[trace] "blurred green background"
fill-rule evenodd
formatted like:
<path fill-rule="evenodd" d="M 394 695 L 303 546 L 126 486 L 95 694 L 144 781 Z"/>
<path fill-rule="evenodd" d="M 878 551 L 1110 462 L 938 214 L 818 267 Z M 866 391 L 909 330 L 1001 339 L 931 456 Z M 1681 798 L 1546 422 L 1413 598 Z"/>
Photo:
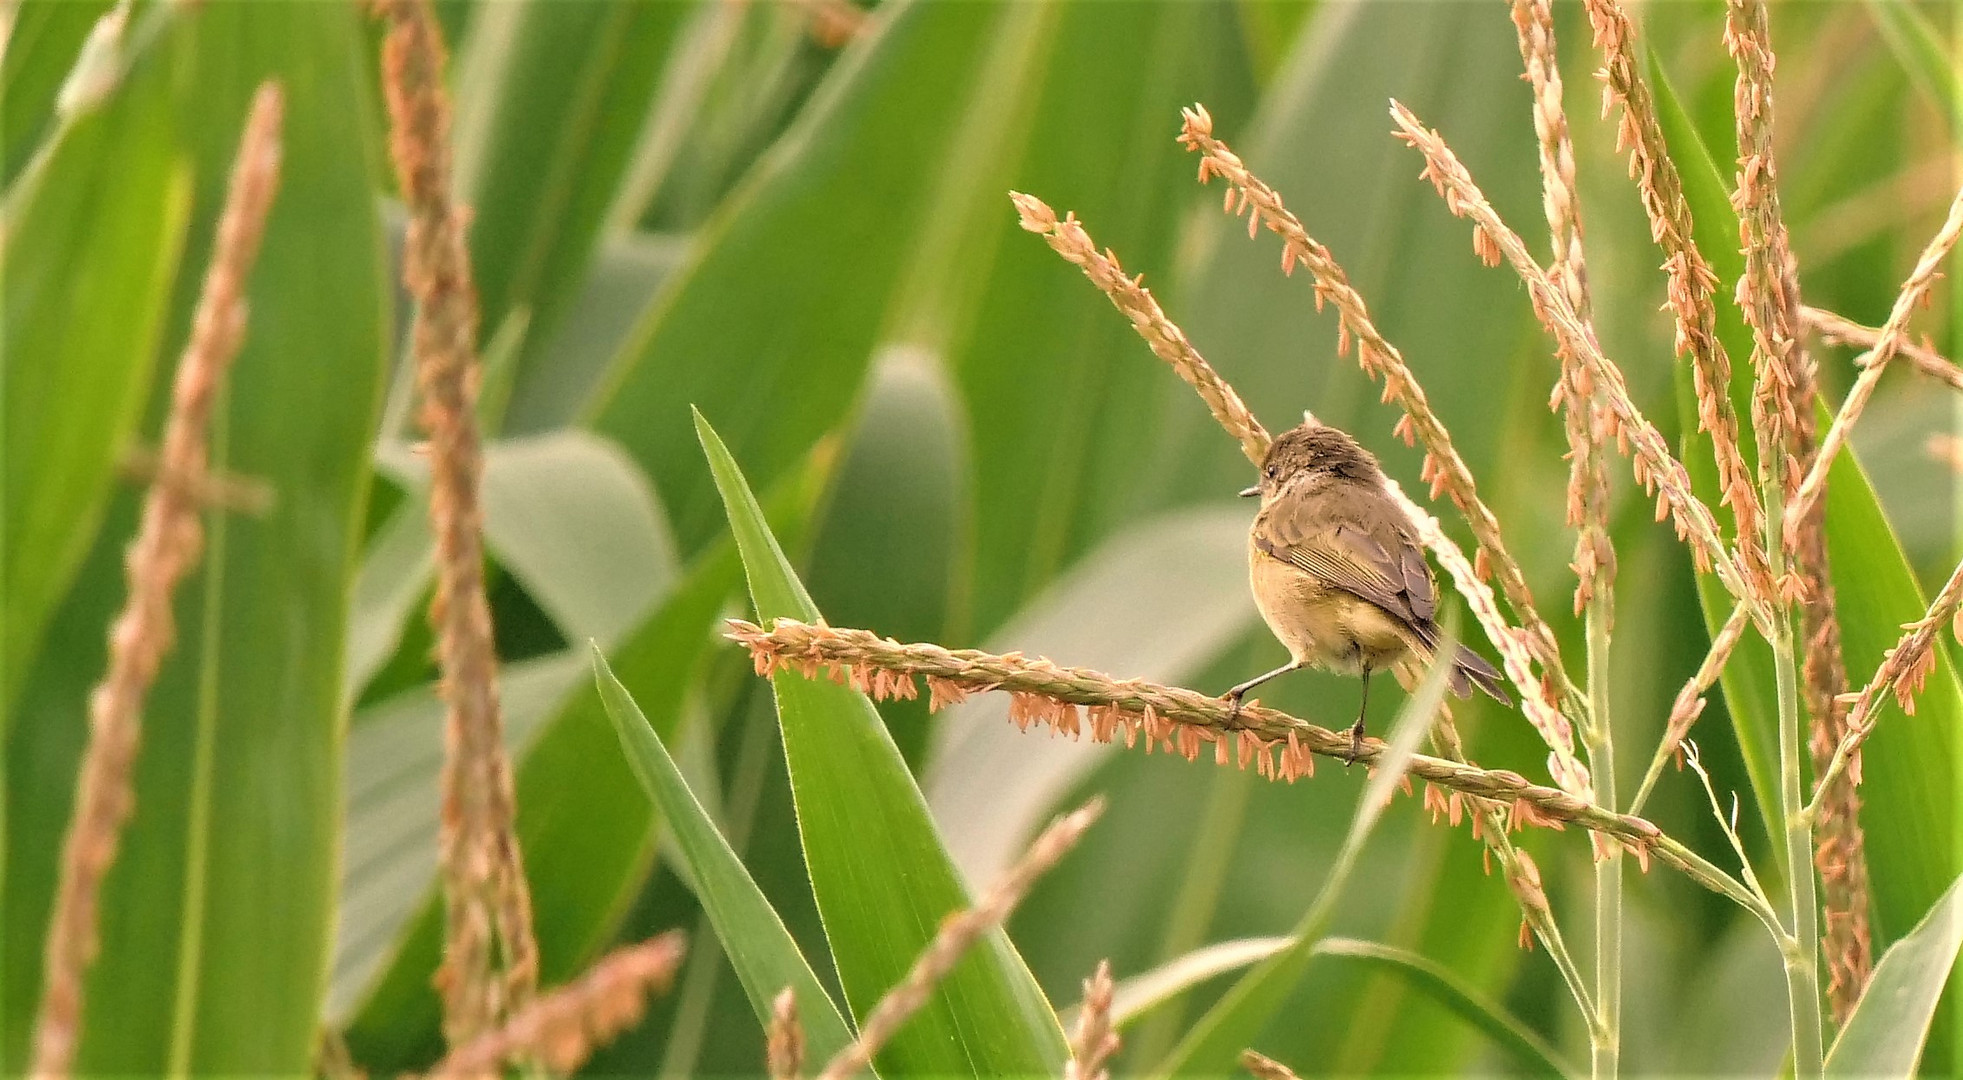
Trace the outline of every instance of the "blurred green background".
<path fill-rule="evenodd" d="M 838 41 L 817 3 L 617 0 L 438 0 L 453 50 L 457 167 L 484 316 L 487 530 L 508 729 L 547 984 L 565 981 L 608 945 L 681 925 L 695 946 L 678 988 L 587 1067 L 594 1074 L 747 1074 L 761 1069 L 762 1036 L 589 686 L 585 641 L 598 640 L 813 963 L 831 981 L 767 691 L 716 620 L 751 610 L 689 406 L 727 440 L 828 620 L 904 639 L 1009 650 L 1217 691 L 1282 657 L 1245 594 L 1245 459 L 1097 291 L 1014 221 L 1010 188 L 1073 211 L 1154 293 L 1272 430 L 1309 410 L 1356 433 L 1415 494 L 1419 456 L 1388 434 L 1393 421 L 1267 235 L 1251 243 L 1175 142 L 1179 107 L 1195 102 L 1343 263 L 1447 423 L 1577 666 L 1561 424 L 1545 407 L 1555 365 L 1515 276 L 1482 267 L 1385 115 L 1394 96 L 1444 134 L 1513 227 L 1545 248 L 1528 92 L 1505 4 L 1446 1 L 883 2 Z M 285 177 L 251 291 L 251 331 L 214 432 L 214 461 L 277 492 L 268 514 L 213 516 L 204 566 L 178 590 L 179 644 L 149 700 L 133 821 L 108 884 L 81 1066 L 93 1072 L 305 1070 L 323 1027 L 377 1075 L 430 1064 L 438 1052 L 434 864 L 441 711 L 432 688 L 425 469 L 416 456 L 394 256 L 401 236 L 375 77 L 378 31 L 351 2 L 135 4 L 124 79 L 98 108 L 63 119 L 54 102 L 106 0 L 8 3 L 0 112 L 6 202 L 4 372 L 4 867 L 0 890 L 0 1073 L 23 1069 L 59 844 L 140 490 L 118 463 L 155 438 L 249 93 L 270 75 L 288 90 Z M 1016 915 L 1009 935 L 1059 1007 L 1102 957 L 1128 976 L 1212 942 L 1286 932 L 1309 902 L 1341 838 L 1363 779 L 1331 767 L 1298 785 L 1015 732 L 1003 701 L 979 699 L 930 719 L 918 701 L 881 706 L 965 877 L 983 886 L 1056 810 L 1100 790 L 1108 816 Z M 1774 4 L 1781 188 L 1807 301 L 1877 325 L 1956 186 L 1953 5 L 1790 1 Z M 1666 869 L 1628 885 L 1624 1063 L 1632 1073 L 1772 1072 L 1787 1035 L 1779 957 L 1754 922 Z M 1346 890 L 1334 932 L 1406 946 L 1442 963 L 1583 1061 L 1587 1043 L 1545 954 L 1516 948 L 1517 907 L 1473 840 L 1397 803 Z M 1849 672 L 1858 682 L 1959 557 L 1958 477 L 1927 445 L 1959 424 L 1954 395 L 1904 372 L 1888 376 L 1853 441 L 1885 516 L 1835 537 L 1836 581 L 1851 609 Z M 1656 252 L 1591 75 L 1600 63 L 1578 4 L 1556 5 L 1599 332 L 1651 419 L 1678 434 L 1677 370 Z M 1947 659 L 1915 719 L 1890 709 L 1871 747 L 1866 786 L 1880 953 L 1957 874 L 1958 695 Z M 1515 1066 L 1458 1018 L 1394 978 L 1333 956 L 1319 959 L 1259 1046 L 1305 1073 L 1504 1071 Z M 1627 793 L 1708 639 L 1687 557 L 1617 464 L 1614 530 L 1620 563 L 1611 688 Z M 1640 4 L 1644 38 L 1728 183 L 1735 154 L 1719 2 Z M 1578 956 L 1588 950 L 1589 847 L 1577 834 L 1526 834 Z M 1457 707 L 1475 761 L 1545 778 L 1544 751 L 1518 715 L 1481 700 Z M 1753 856 L 1775 867 L 1745 758 L 1716 699 L 1697 736 L 1720 790 L 1741 793 Z M 1668 772 L 1646 814 L 1714 859 L 1725 846 L 1690 775 Z M 1323 723 L 1347 722 L 1357 683 L 1304 673 L 1263 690 L 1269 703 Z M 1221 988 L 1213 982 L 1135 1025 L 1119 1068 L 1148 1066 Z M 1919 323 L 1948 351 L 1961 293 L 1947 287 Z M 1818 351 L 1829 403 L 1852 379 L 1847 350 Z M 1924 1066 L 1948 1069 L 1942 1035 Z"/>

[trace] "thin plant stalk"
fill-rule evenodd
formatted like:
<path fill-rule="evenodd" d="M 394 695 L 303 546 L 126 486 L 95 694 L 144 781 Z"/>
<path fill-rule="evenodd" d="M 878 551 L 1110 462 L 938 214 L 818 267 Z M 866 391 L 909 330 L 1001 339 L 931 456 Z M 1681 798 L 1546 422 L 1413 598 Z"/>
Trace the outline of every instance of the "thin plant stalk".
<path fill-rule="evenodd" d="M 138 530 L 124 557 L 128 596 L 108 635 L 108 668 L 88 699 L 90 735 L 75 786 L 73 812 L 64 841 L 50 923 L 44 943 L 43 985 L 32 1037 L 32 1077 L 59 1079 L 70 1074 L 82 1032 L 87 974 L 97 954 L 100 891 L 116 857 L 121 834 L 136 806 L 134 782 L 145 700 L 177 635 L 171 600 L 176 586 L 196 565 L 205 536 L 195 495 L 209 470 L 208 434 L 226 373 L 244 342 L 248 314 L 246 291 L 279 182 L 284 96 L 279 84 L 268 82 L 258 87 L 239 144 L 190 333 L 175 374 L 155 477 L 145 495 Z"/>
<path fill-rule="evenodd" d="M 1598 1078 L 1616 1076 L 1619 1066 L 1622 923 L 1621 849 L 1615 844 L 1600 844 L 1595 864 L 1596 964 L 1596 1023 L 1591 1026 L 1591 1073 Z M 1606 677 L 1608 662 L 1608 628 L 1598 601 L 1589 606 L 1586 620 L 1588 681 L 1594 723 L 1584 735 L 1596 798 L 1599 804 L 1612 809 L 1617 805 L 1617 786 Z"/>
<path fill-rule="evenodd" d="M 1780 612 L 1774 620 L 1773 645 L 1779 716 L 1780 792 L 1790 896 L 1791 936 L 1780 944 L 1788 983 L 1793 1037 L 1794 1075 L 1801 1080 L 1822 1075 L 1824 1053 L 1818 972 L 1819 937 L 1817 896 L 1812 863 L 1812 834 L 1804 809 L 1801 775 L 1801 757 L 1806 751 L 1800 725 L 1794 639 L 1788 613 Z M 1767 509 L 1768 534 L 1780 524 L 1783 507 L 1776 500 Z M 1769 557 L 1776 575 L 1784 560 L 1779 544 L 1770 544 Z"/>
<path fill-rule="evenodd" d="M 1349 736 L 1263 706 L 1246 706 L 1230 721 L 1227 703 L 1201 692 L 1055 664 L 1047 659 L 948 649 L 928 643 L 903 644 L 863 630 L 814 625 L 778 617 L 769 629 L 730 619 L 726 636 L 748 649 L 760 676 L 787 668 L 815 678 L 827 674 L 880 700 L 918 696 L 917 678 L 926 678 L 932 709 L 960 702 L 972 693 L 1004 691 L 1012 695 L 1010 719 L 1022 725 L 1038 723 L 1075 738 L 1087 728 L 1094 741 L 1137 740 L 1195 760 L 1205 744 L 1237 740 L 1262 774 L 1283 780 L 1312 775 L 1312 755 L 1347 761 L 1353 749 Z M 1700 884 L 1733 900 L 1770 926 L 1778 927 L 1777 917 L 1736 880 L 1646 820 L 1613 812 L 1563 790 L 1535 784 L 1511 770 L 1485 769 L 1426 755 L 1412 756 L 1410 775 L 1449 790 L 1509 806 L 1509 823 L 1560 828 L 1570 824 L 1610 836 L 1646 865 L 1654 857 Z M 1370 765 L 1386 748 L 1380 740 L 1366 738 L 1355 761 Z"/>
<path fill-rule="evenodd" d="M 1611 809 L 1616 806 L 1617 792 L 1608 682 L 1609 633 L 1613 621 L 1615 556 L 1608 532 L 1608 494 L 1603 435 L 1613 421 L 1596 395 L 1588 369 L 1571 352 L 1563 350 L 1555 400 L 1563 409 L 1571 462 L 1567 517 L 1578 532 L 1574 564 L 1577 575 L 1576 605 L 1584 612 L 1589 710 L 1582 732 L 1595 800 Z M 1533 88 L 1544 208 L 1550 235 L 1550 274 L 1591 336 L 1593 332 L 1573 150 L 1565 111 L 1550 0 L 1513 0 L 1512 14 L 1527 78 Z M 1592 1075 L 1613 1078 L 1619 1066 L 1621 955 L 1621 852 L 1615 844 L 1597 843 L 1595 869 L 1595 989 L 1589 1026 Z"/>

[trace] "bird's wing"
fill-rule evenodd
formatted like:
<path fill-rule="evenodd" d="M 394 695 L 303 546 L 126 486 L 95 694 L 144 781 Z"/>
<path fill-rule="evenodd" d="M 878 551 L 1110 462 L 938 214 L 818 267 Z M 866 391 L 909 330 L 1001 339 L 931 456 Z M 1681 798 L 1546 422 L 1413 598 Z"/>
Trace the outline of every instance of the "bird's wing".
<path fill-rule="evenodd" d="M 1360 523 L 1349 521 L 1307 523 L 1285 516 L 1272 520 L 1256 542 L 1266 553 L 1291 564 L 1331 586 L 1346 590 L 1421 628 L 1431 622 L 1436 608 L 1431 577 L 1421 550 L 1400 532 L 1395 532 L 1397 553 L 1393 554 Z"/>

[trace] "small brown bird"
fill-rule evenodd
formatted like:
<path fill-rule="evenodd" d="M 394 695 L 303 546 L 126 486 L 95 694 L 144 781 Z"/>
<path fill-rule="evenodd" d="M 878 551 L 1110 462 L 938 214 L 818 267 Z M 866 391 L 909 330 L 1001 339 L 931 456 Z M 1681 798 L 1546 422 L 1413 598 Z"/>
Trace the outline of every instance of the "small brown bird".
<path fill-rule="evenodd" d="M 1280 434 L 1265 455 L 1260 482 L 1239 494 L 1263 500 L 1249 534 L 1250 581 L 1257 607 L 1274 634 L 1290 651 L 1292 662 L 1234 687 L 1224 696 L 1237 716 L 1245 693 L 1270 679 L 1311 665 L 1346 674 L 1360 674 L 1364 683 L 1363 704 L 1352 730 L 1351 763 L 1361 751 L 1370 675 L 1389 667 L 1407 684 L 1431 663 L 1439 642 L 1434 577 L 1408 518 L 1389 497 L 1378 461 L 1342 430 L 1310 422 Z M 1483 657 L 1460 645 L 1453 662 L 1450 688 L 1463 699 L 1474 685 L 1503 703 L 1511 704 L 1496 670 Z"/>

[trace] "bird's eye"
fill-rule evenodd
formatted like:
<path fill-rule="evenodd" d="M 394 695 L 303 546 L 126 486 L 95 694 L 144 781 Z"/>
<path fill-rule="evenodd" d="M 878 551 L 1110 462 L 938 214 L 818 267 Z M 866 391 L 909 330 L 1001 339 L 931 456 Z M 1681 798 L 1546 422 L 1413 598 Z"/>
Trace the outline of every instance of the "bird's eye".
<path fill-rule="evenodd" d="M 1272 465 L 1266 468 L 1265 472 L 1266 478 L 1272 481 L 1278 478 L 1278 468 Z"/>

